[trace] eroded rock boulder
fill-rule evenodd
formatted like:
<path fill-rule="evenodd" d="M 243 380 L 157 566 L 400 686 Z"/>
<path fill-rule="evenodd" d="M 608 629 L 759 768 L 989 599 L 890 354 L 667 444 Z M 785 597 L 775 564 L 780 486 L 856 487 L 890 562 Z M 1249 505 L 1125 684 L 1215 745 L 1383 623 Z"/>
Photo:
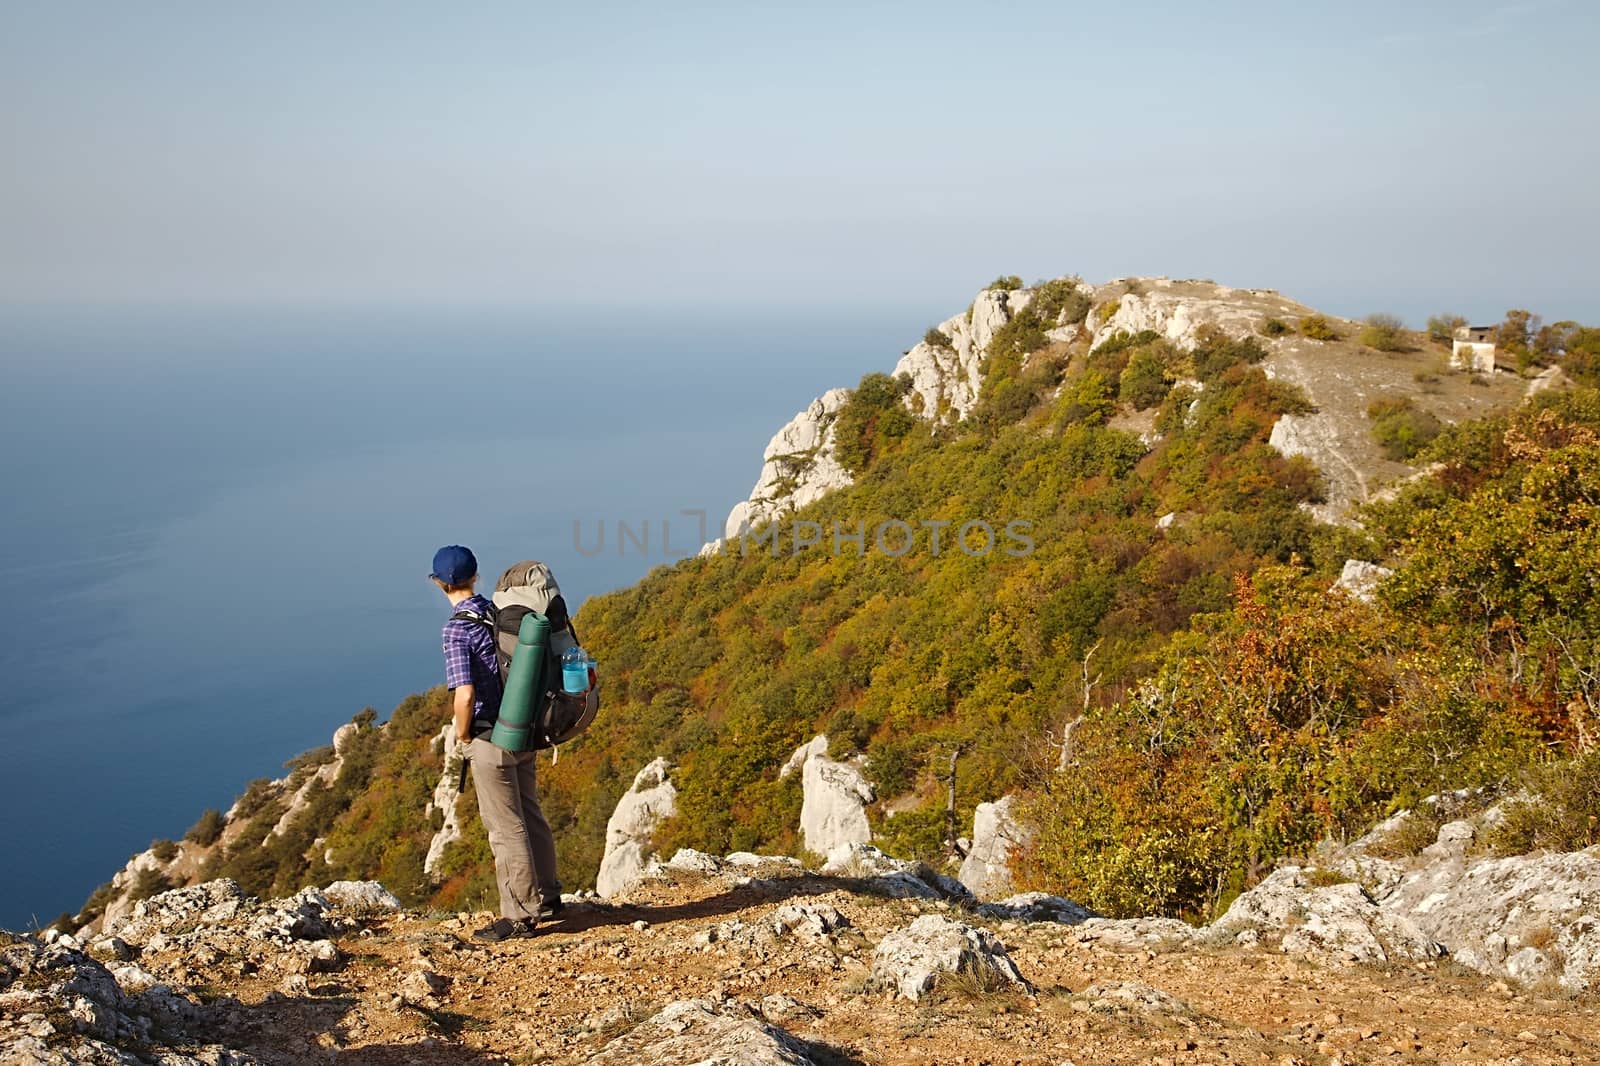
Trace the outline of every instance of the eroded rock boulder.
<path fill-rule="evenodd" d="M 971 846 L 959 872 L 959 879 L 980 900 L 994 900 L 1010 895 L 1015 888 L 1011 865 L 1012 850 L 1027 843 L 1027 833 L 1018 823 L 1013 812 L 1014 796 L 1007 796 L 995 802 L 978 804 L 974 813 L 974 825 Z"/>
<path fill-rule="evenodd" d="M 610 898 L 625 890 L 643 877 L 650 857 L 649 851 L 652 835 L 661 822 L 675 813 L 677 790 L 669 778 L 669 764 L 665 758 L 657 758 L 640 770 L 629 789 L 621 798 L 607 824 L 605 849 L 596 879 L 596 892 L 604 898 Z"/>
<path fill-rule="evenodd" d="M 801 815 L 801 831 L 807 849 L 818 854 L 827 854 L 840 845 L 870 842 L 871 832 L 865 807 L 875 799 L 873 787 L 857 767 L 814 754 L 805 761 L 802 771 L 804 794 Z"/>
<path fill-rule="evenodd" d="M 814 1066 L 811 1047 L 743 1005 L 706 998 L 673 1002 L 617 1039 L 612 1040 L 587 1061 L 595 1066 L 634 1066 L 639 1063 L 652 1063 L 664 1066 L 679 1064 L 702 1066 Z"/>
<path fill-rule="evenodd" d="M 916 1000 L 936 987 L 941 977 L 961 975 L 990 987 L 1013 985 L 1025 990 L 1031 988 L 1009 956 L 1005 947 L 992 933 L 935 914 L 918 917 L 907 928 L 886 934 L 874 953 L 871 980 L 880 987 L 895 989 L 901 996 Z"/>
<path fill-rule="evenodd" d="M 1470 859 L 1465 853 L 1463 823 L 1446 823 L 1426 862 L 1405 876 L 1381 902 L 1383 912 L 1402 918 L 1446 946 L 1456 961 L 1484 973 L 1532 984 L 1550 977 L 1571 993 L 1586 991 L 1600 982 L 1600 847 L 1581 852 Z"/>
<path fill-rule="evenodd" d="M 1276 946 L 1286 954 L 1328 965 L 1432 960 L 1446 954 L 1443 946 L 1401 915 L 1382 910 L 1353 882 L 1317 885 L 1307 871 L 1295 866 L 1277 869 L 1253 889 L 1241 895 L 1206 932 L 1207 939 L 1218 943 Z"/>
<path fill-rule="evenodd" d="M 839 845 L 830 852 L 819 872 L 825 875 L 860 879 L 878 894 L 894 898 L 952 899 L 966 902 L 971 900 L 971 893 L 962 883 L 933 869 L 925 864 L 893 858 L 872 845 L 851 843 Z"/>

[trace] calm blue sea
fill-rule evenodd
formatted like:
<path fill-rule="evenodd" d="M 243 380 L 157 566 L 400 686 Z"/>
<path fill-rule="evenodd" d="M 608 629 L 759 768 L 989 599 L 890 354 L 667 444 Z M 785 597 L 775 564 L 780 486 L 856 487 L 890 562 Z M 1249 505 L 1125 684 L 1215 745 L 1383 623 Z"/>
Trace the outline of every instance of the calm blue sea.
<path fill-rule="evenodd" d="M 572 601 L 628 584 L 665 561 L 660 523 L 671 522 L 670 551 L 694 551 L 700 532 L 685 510 L 705 510 L 713 530 L 754 481 L 768 437 L 817 393 L 887 368 L 936 316 L 934 307 L 809 313 L 569 311 L 159 311 L 0 309 L 0 660 L 0 789 L 0 927 L 23 928 L 70 910 L 152 839 L 179 837 L 206 806 L 225 808 L 250 778 L 279 775 L 287 758 L 328 741 L 334 729 L 369 704 L 385 716 L 405 695 L 439 683 L 437 632 L 446 607 L 425 576 L 433 548 L 450 541 L 472 545 L 488 572 L 528 556 L 550 561 Z M 617 551 L 616 524 L 649 521 L 652 549 Z M 583 522 L 585 551 L 605 526 L 606 552 L 591 557 L 576 551 L 573 522 Z"/>

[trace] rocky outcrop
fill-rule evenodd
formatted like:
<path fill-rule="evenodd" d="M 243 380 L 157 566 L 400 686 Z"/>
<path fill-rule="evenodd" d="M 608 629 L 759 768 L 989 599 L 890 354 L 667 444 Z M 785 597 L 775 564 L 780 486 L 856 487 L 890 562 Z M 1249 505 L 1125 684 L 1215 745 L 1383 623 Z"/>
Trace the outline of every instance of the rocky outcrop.
<path fill-rule="evenodd" d="M 812 1048 L 748 1008 L 732 1001 L 705 998 L 674 1002 L 610 1043 L 587 1061 L 595 1066 L 634 1066 L 639 1063 L 690 1064 L 712 1066 L 815 1066 Z"/>
<path fill-rule="evenodd" d="M 1425 849 L 1408 872 L 1379 896 L 1379 904 L 1386 913 L 1401 916 L 1446 946 L 1454 960 L 1480 972 L 1529 984 L 1550 980 L 1571 992 L 1582 992 L 1600 984 L 1600 846 L 1580 852 L 1498 857 L 1472 855 L 1470 849 L 1478 832 L 1474 821 L 1457 820 L 1441 826 L 1436 843 Z M 1478 820 L 1497 817 L 1493 809 Z"/>
<path fill-rule="evenodd" d="M 227 1063 L 242 1066 L 262 1060 L 189 1037 L 185 1029 L 203 1014 L 198 1000 L 159 982 L 136 964 L 118 965 L 119 974 L 76 948 L 69 937 L 50 943 L 23 937 L 0 947 L 0 1059 L 7 1063 L 132 1063 L 157 1061 L 174 1066 Z"/>
<path fill-rule="evenodd" d="M 431 818 L 436 814 L 442 819 L 431 840 L 423 864 L 424 872 L 430 876 L 436 876 L 446 849 L 461 838 L 461 828 L 457 807 L 460 796 L 461 770 L 462 761 L 466 756 L 467 745 L 460 740 L 453 722 L 444 725 L 433 743 L 442 756 L 443 768 L 431 798 L 424 811 L 425 816 Z"/>
<path fill-rule="evenodd" d="M 936 327 L 947 343 L 919 342 L 900 359 L 892 374 L 909 378 L 911 388 L 905 401 L 912 412 L 940 424 L 963 420 L 975 407 L 982 385 L 982 362 L 994 334 L 1031 301 L 1031 290 L 985 290 L 976 296 L 969 311 L 948 319 Z"/>
<path fill-rule="evenodd" d="M 596 892 L 604 898 L 611 898 L 635 884 L 645 873 L 650 856 L 651 837 L 660 823 L 675 814 L 677 790 L 669 778 L 669 766 L 665 758 L 657 758 L 638 772 L 630 788 L 622 797 L 607 824 L 605 848 L 596 881 Z"/>
<path fill-rule="evenodd" d="M 1332 587 L 1357 600 L 1370 603 L 1375 600 L 1378 585 L 1394 572 L 1390 569 L 1360 560 L 1348 559 L 1344 564 L 1340 575 Z"/>
<path fill-rule="evenodd" d="M 816 399 L 776 433 L 764 450 L 762 471 L 748 499 L 734 506 L 726 521 L 723 536 L 730 542 L 737 541 L 744 532 L 753 530 L 852 482 L 851 477 L 835 458 L 833 425 L 851 390 L 837 387 Z"/>
<path fill-rule="evenodd" d="M 1273 872 L 1257 886 L 1236 899 L 1225 914 L 1207 929 L 1207 938 L 1216 943 L 1276 946 L 1287 955 L 1327 965 L 1369 964 L 1424 961 L 1444 956 L 1445 948 L 1403 916 L 1379 908 L 1356 882 L 1314 885 L 1305 869 L 1287 866 Z"/>
<path fill-rule="evenodd" d="M 978 804 L 974 813 L 974 826 L 971 846 L 960 868 L 959 879 L 980 900 L 994 900 L 1010 895 L 1014 890 L 1011 862 L 1012 850 L 1027 843 L 1027 833 L 1018 823 L 1013 813 L 1014 796 L 1007 796 L 995 802 Z"/>
<path fill-rule="evenodd" d="M 283 834 L 308 809 L 314 791 L 328 788 L 336 780 L 360 727 L 355 722 L 348 722 L 336 729 L 332 739 L 333 759 L 310 770 L 288 800 L 285 811 L 268 834 L 269 839 Z"/>
<path fill-rule="evenodd" d="M 723 538 L 704 545 L 701 555 L 712 554 L 739 540 L 742 532 L 760 527 L 852 483 L 851 475 L 839 464 L 834 451 L 834 422 L 852 390 L 836 387 L 814 400 L 771 438 L 763 454 L 763 468 L 748 498 L 733 507 L 724 523 Z M 904 401 L 912 412 L 935 422 L 952 422 L 962 419 L 975 407 L 982 383 L 981 364 L 992 336 L 1032 299 L 1031 290 L 986 290 L 975 297 L 970 310 L 946 320 L 937 328 L 947 341 L 936 345 L 921 341 L 904 354 L 892 371 L 895 376 L 905 375 L 911 386 Z"/>
<path fill-rule="evenodd" d="M 972 901 L 971 893 L 962 883 L 923 864 L 894 858 L 870 845 L 858 843 L 844 843 L 831 850 L 819 872 L 825 875 L 850 878 L 862 881 L 876 894 L 901 899 L 950 899 L 968 903 Z"/>
<path fill-rule="evenodd" d="M 871 834 L 865 807 L 875 799 L 874 789 L 857 767 L 814 754 L 803 761 L 802 776 L 804 793 L 801 814 L 801 829 L 805 847 L 816 854 L 827 854 L 840 845 L 869 842 Z"/>
<path fill-rule="evenodd" d="M 924 915 L 914 920 L 907 928 L 885 935 L 874 953 L 871 980 L 880 987 L 895 990 L 903 997 L 915 1000 L 934 989 L 942 977 L 961 975 L 977 984 L 981 991 L 1012 985 L 1030 988 L 1002 943 L 988 931 L 956 922 L 941 915 Z"/>
<path fill-rule="evenodd" d="M 826 734 L 819 734 L 810 741 L 798 747 L 780 768 L 779 774 L 780 778 L 786 778 L 792 773 L 803 768 L 806 761 L 813 757 L 826 756 L 829 743 Z"/>
<path fill-rule="evenodd" d="M 1321 521 L 1333 522 L 1341 518 L 1350 505 L 1368 500 L 1372 496 L 1368 478 L 1359 464 L 1352 461 L 1348 453 L 1349 439 L 1336 418 L 1329 412 L 1318 411 L 1306 414 L 1286 414 L 1281 416 L 1271 430 L 1268 443 L 1286 457 L 1303 456 L 1321 471 L 1327 484 L 1327 502 L 1309 506 L 1311 513 Z"/>
<path fill-rule="evenodd" d="M 1095 289 L 1097 304 L 1084 324 L 1092 338 L 1091 347 L 1099 346 L 1119 331 L 1131 335 L 1150 330 L 1183 349 L 1197 345 L 1203 328 L 1209 326 L 1235 337 L 1256 334 L 1269 317 L 1296 318 L 1311 311 L 1271 290 L 1236 289 L 1204 281 L 1186 281 L 1167 278 L 1133 278 L 1115 280 Z"/>

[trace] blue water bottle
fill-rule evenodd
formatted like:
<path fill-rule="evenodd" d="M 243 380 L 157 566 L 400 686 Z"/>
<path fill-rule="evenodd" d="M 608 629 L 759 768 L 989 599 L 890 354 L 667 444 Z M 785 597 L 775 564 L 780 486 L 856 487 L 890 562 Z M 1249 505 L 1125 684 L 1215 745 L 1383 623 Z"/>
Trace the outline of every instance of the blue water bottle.
<path fill-rule="evenodd" d="M 589 662 L 587 654 L 582 648 L 574 646 L 562 654 L 562 668 L 563 690 L 569 693 L 585 693 L 589 687 Z"/>

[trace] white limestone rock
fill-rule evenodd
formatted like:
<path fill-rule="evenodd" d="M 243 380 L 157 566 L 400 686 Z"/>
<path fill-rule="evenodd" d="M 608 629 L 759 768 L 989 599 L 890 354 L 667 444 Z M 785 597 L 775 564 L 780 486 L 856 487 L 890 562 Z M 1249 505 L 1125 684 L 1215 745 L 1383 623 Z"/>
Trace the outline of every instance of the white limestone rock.
<path fill-rule="evenodd" d="M 796 748 L 780 769 L 779 778 L 786 778 L 792 773 L 802 768 L 807 760 L 816 756 L 825 756 L 828 750 L 829 740 L 825 734 L 819 734 L 810 741 Z"/>
<path fill-rule="evenodd" d="M 716 857 L 695 849 L 681 848 L 663 864 L 664 868 L 681 872 L 689 872 L 709 875 L 719 873 L 723 867 L 723 861 Z"/>
<path fill-rule="evenodd" d="M 677 791 L 669 778 L 669 766 L 666 758 L 657 758 L 638 772 L 630 788 L 621 798 L 607 824 L 605 849 L 596 881 L 596 892 L 604 898 L 612 898 L 640 880 L 644 875 L 649 857 L 647 851 L 652 835 L 660 823 L 674 814 Z"/>
<path fill-rule="evenodd" d="M 157 934 L 172 934 L 226 921 L 242 913 L 251 900 L 232 879 L 220 879 L 165 892 L 136 903 L 130 915 L 107 921 L 104 930 L 105 935 L 114 936 L 130 944 L 142 946 Z"/>
<path fill-rule="evenodd" d="M 380 882 L 368 880 L 364 881 L 335 881 L 323 889 L 323 894 L 330 904 L 346 911 L 357 914 L 370 914 L 384 912 L 396 912 L 402 909 L 402 902 Z"/>
<path fill-rule="evenodd" d="M 1580 852 L 1539 854 L 1499 858 L 1471 858 L 1467 853 L 1469 823 L 1449 823 L 1441 829 L 1439 842 L 1424 851 L 1417 865 L 1381 903 L 1385 912 L 1405 919 L 1446 946 L 1456 961 L 1486 974 L 1530 983 L 1551 975 L 1569 992 L 1581 992 L 1600 985 L 1600 846 Z"/>
<path fill-rule="evenodd" d="M 1343 592 L 1352 598 L 1367 603 L 1374 602 L 1378 585 L 1393 573 L 1391 569 L 1360 560 L 1350 559 L 1344 563 L 1341 573 L 1332 588 Z"/>
<path fill-rule="evenodd" d="M 872 839 L 865 806 L 876 798 L 874 790 L 859 769 L 849 764 L 835 761 L 820 755 L 813 755 L 805 760 L 802 771 L 804 793 L 801 814 L 801 829 L 805 847 L 816 854 L 827 854 L 842 844 L 865 843 Z"/>
<path fill-rule="evenodd" d="M 1193 1013 L 1192 1007 L 1186 1002 L 1146 983 L 1134 981 L 1095 983 L 1072 999 L 1071 1006 L 1074 1010 L 1105 1015 L 1122 1020 L 1131 1020 L 1155 1017 L 1187 1017 Z"/>
<path fill-rule="evenodd" d="M 1115 281 L 1099 288 L 1095 294 L 1102 304 L 1092 311 L 1085 325 L 1092 335 L 1091 347 L 1098 347 L 1119 331 L 1132 335 L 1146 330 L 1153 331 L 1180 348 L 1192 348 L 1197 344 L 1201 327 L 1211 325 L 1234 337 L 1254 334 L 1270 314 L 1271 302 L 1251 294 L 1252 298 L 1240 299 L 1237 290 L 1201 282 L 1187 282 L 1180 288 L 1159 284 L 1169 279 L 1127 279 L 1128 283 L 1145 291 L 1116 293 L 1122 283 Z M 1116 301 L 1115 309 L 1107 318 L 1104 314 L 1105 302 Z"/>
<path fill-rule="evenodd" d="M 181 1027 L 200 1016 L 201 1006 L 184 992 L 168 986 L 143 967 L 132 963 L 119 965 L 115 974 L 93 958 L 61 943 L 48 944 L 34 937 L 20 937 L 0 947 L 0 1041 L 0 1058 L 7 1063 L 113 1063 L 133 1062 L 254 1064 L 262 1061 L 246 1053 L 190 1040 Z M 120 1049 L 138 1047 L 138 1057 Z"/>
<path fill-rule="evenodd" d="M 157 873 L 163 873 L 168 866 L 155 856 L 153 849 L 148 849 L 131 857 L 122 869 L 112 876 L 111 883 L 114 894 L 106 905 L 101 918 L 101 927 L 105 928 L 112 920 L 125 917 L 132 912 L 138 901 L 128 898 L 128 891 L 141 874 L 147 871 Z"/>
<path fill-rule="evenodd" d="M 906 375 L 911 386 L 905 401 L 912 412 L 937 423 L 951 423 L 965 418 L 976 405 L 982 382 L 981 364 L 993 335 L 1031 300 L 1031 290 L 1002 291 L 986 290 L 975 297 L 969 316 L 966 312 L 941 322 L 937 328 L 949 341 L 949 345 L 931 345 L 923 340 L 910 349 L 895 366 L 892 376 Z"/>
<path fill-rule="evenodd" d="M 924 864 L 893 858 L 872 845 L 859 843 L 842 843 L 829 852 L 819 872 L 825 875 L 853 878 L 866 881 L 874 892 L 893 898 L 951 899 L 966 902 L 973 900 L 970 891 L 958 880 L 939 873 Z"/>
<path fill-rule="evenodd" d="M 941 975 L 964 973 L 991 980 L 999 984 L 1015 984 L 1027 990 L 1032 990 L 999 940 L 986 930 L 971 927 L 936 914 L 918 917 L 907 928 L 889 933 L 882 940 L 874 953 L 871 980 L 880 987 L 894 989 L 903 997 L 915 1000 L 935 988 Z"/>
<path fill-rule="evenodd" d="M 653 1016 L 612 1041 L 586 1060 L 593 1066 L 634 1066 L 638 1063 L 691 1064 L 698 1066 L 815 1066 L 809 1046 L 744 1005 L 707 998 L 673 1002 Z"/>
<path fill-rule="evenodd" d="M 268 839 L 283 835 L 309 806 L 314 792 L 331 786 L 342 768 L 344 756 L 350 750 L 353 740 L 361 729 L 356 723 L 350 722 L 338 727 L 333 736 L 334 758 L 309 773 L 290 797 L 283 813 L 268 834 Z"/>
<path fill-rule="evenodd" d="M 971 845 L 957 878 L 980 900 L 993 900 L 1009 895 L 1015 890 L 1011 864 L 1012 850 L 1028 843 L 1029 835 L 1016 821 L 1013 811 L 1015 797 L 1009 795 L 995 802 L 978 804 L 974 813 L 974 825 Z"/>
<path fill-rule="evenodd" d="M 1075 932 L 1080 942 L 1093 943 L 1115 952 L 1162 951 L 1174 950 L 1187 947 L 1200 939 L 1200 931 L 1177 919 L 1154 917 L 1143 917 L 1127 919 L 1112 919 L 1092 917 L 1076 925 Z"/>
<path fill-rule="evenodd" d="M 1040 892 L 1029 892 L 986 903 L 977 908 L 979 914 L 999 920 L 1034 922 L 1048 922 L 1076 925 L 1096 916 L 1094 912 L 1069 899 Z"/>
<path fill-rule="evenodd" d="M 1287 414 L 1280 416 L 1270 432 L 1268 444 L 1287 458 L 1303 456 L 1321 471 L 1327 485 L 1327 503 L 1302 506 L 1319 521 L 1332 523 L 1340 520 L 1349 506 L 1365 501 L 1372 496 L 1367 478 L 1345 453 L 1346 445 L 1334 413 L 1320 410 L 1307 414 Z"/>
<path fill-rule="evenodd" d="M 1275 871 L 1254 888 L 1240 896 L 1206 932 L 1207 939 L 1221 943 L 1274 944 L 1287 955 L 1331 965 L 1430 960 L 1444 955 L 1444 947 L 1400 914 L 1379 909 L 1355 882 L 1313 887 L 1306 871 L 1298 867 L 1285 867 Z"/>
<path fill-rule="evenodd" d="M 431 877 L 438 875 L 440 864 L 448 847 L 460 839 L 462 832 L 457 808 L 460 797 L 461 762 L 466 756 L 468 745 L 459 739 L 453 722 L 444 724 L 434 744 L 443 757 L 443 768 L 431 798 L 424 811 L 424 815 L 431 818 L 437 811 L 443 820 L 431 839 L 423 864 L 424 872 Z"/>
<path fill-rule="evenodd" d="M 724 536 L 728 542 L 737 542 L 743 532 L 753 530 L 821 498 L 832 490 L 852 484 L 852 478 L 834 456 L 833 423 L 852 390 L 836 387 L 816 399 L 774 435 L 763 453 L 763 469 L 747 500 L 735 505 L 724 525 Z"/>

